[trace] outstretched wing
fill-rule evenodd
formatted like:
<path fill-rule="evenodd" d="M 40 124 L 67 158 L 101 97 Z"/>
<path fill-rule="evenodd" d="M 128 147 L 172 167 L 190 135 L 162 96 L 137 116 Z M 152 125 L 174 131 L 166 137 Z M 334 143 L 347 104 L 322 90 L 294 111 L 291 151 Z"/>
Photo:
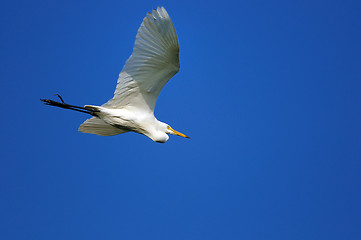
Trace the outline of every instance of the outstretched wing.
<path fill-rule="evenodd" d="M 175 75 L 178 71 L 180 66 L 179 59 L 179 46 L 177 36 L 172 22 L 164 7 L 158 7 L 157 10 L 154 10 L 145 17 L 138 31 L 132 55 L 127 61 L 120 74 L 115 92 L 114 97 L 102 106 L 110 108 L 133 107 L 153 112 L 157 98 L 161 90 L 171 77 Z"/>

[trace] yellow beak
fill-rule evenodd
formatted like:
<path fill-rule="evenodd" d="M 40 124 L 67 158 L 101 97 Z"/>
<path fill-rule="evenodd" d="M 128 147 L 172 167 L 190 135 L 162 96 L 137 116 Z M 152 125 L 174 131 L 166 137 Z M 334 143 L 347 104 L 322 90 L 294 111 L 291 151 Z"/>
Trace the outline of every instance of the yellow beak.
<path fill-rule="evenodd" d="M 170 127 L 167 128 L 172 131 L 174 135 L 176 135 L 187 138 L 191 138 L 187 136 L 186 135 L 179 132 L 175 130 Z"/>

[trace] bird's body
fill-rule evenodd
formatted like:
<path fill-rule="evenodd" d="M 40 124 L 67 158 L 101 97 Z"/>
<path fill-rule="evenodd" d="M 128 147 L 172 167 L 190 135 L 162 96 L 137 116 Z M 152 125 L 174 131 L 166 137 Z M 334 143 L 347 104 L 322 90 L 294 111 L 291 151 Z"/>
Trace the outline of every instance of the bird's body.
<path fill-rule="evenodd" d="M 172 134 L 184 137 L 188 137 L 174 130 L 168 125 L 157 120 L 154 115 L 154 110 L 157 98 L 161 90 L 171 77 L 175 75 L 178 71 L 180 66 L 179 61 L 179 48 L 177 36 L 171 20 L 166 10 L 162 7 L 158 7 L 145 17 L 138 31 L 132 55 L 128 59 L 119 76 L 117 85 L 113 98 L 101 106 L 87 105 L 83 108 L 64 103 L 62 99 L 62 103 L 46 99 L 42 99 L 46 104 L 87 113 L 94 115 L 79 126 L 79 131 L 86 133 L 91 133 L 103 136 L 108 136 L 115 135 L 131 131 L 146 135 L 154 141 L 159 142 L 165 142 L 169 139 L 168 134 Z"/>
<path fill-rule="evenodd" d="M 87 120 L 79 127 L 79 131 L 89 133 L 93 133 L 104 136 L 114 135 L 130 131 L 136 132 L 147 136 L 156 142 L 166 142 L 169 138 L 167 134 L 172 134 L 172 131 L 168 130 L 168 125 L 162 122 L 158 121 L 155 117 L 153 113 L 149 112 L 140 111 L 137 109 L 129 109 L 125 108 L 121 109 L 112 109 L 99 106 L 92 106 L 86 105 L 85 108 L 88 109 L 97 109 L 97 116 Z M 103 122 L 107 124 L 103 126 Z"/>

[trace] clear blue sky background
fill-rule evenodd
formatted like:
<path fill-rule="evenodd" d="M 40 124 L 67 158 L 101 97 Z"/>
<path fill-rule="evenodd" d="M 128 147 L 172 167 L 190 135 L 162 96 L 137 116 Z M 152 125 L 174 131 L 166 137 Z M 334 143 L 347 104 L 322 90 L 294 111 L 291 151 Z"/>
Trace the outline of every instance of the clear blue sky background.
<path fill-rule="evenodd" d="M 60 239 L 180 239 L 248 239 L 252 240 L 361 239 L 361 16 L 361 3 L 357 1 L 186 1 L 37 1 L 3 1 L 0 10 L 0 96 L 1 100 L 0 205 L 0 239 Z M 132 133 L 111 137 L 102 137 L 77 132 L 77 127 L 89 116 L 79 113 L 42 105 L 39 98 L 52 98 L 54 93 L 60 93 L 68 103 L 79 105 L 92 104 L 101 105 L 112 96 L 119 72 L 132 51 L 136 33 L 145 14 L 159 5 L 164 5 L 170 14 L 178 34 L 180 45 L 181 70 L 163 89 L 157 103 L 156 116 L 176 129 L 191 136 L 191 140 L 173 136 L 166 144 L 155 143 L 144 136 Z"/>

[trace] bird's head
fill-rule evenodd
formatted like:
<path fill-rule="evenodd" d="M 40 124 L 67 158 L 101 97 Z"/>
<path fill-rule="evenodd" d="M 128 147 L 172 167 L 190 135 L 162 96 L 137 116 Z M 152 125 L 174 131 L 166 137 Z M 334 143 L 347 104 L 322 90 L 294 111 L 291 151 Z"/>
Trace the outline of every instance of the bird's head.
<path fill-rule="evenodd" d="M 151 139 L 154 141 L 161 143 L 165 143 L 169 138 L 168 134 L 176 135 L 187 138 L 191 138 L 173 129 L 167 124 L 160 122 L 159 123 L 159 127 L 158 131 L 154 134 L 152 134 Z"/>

